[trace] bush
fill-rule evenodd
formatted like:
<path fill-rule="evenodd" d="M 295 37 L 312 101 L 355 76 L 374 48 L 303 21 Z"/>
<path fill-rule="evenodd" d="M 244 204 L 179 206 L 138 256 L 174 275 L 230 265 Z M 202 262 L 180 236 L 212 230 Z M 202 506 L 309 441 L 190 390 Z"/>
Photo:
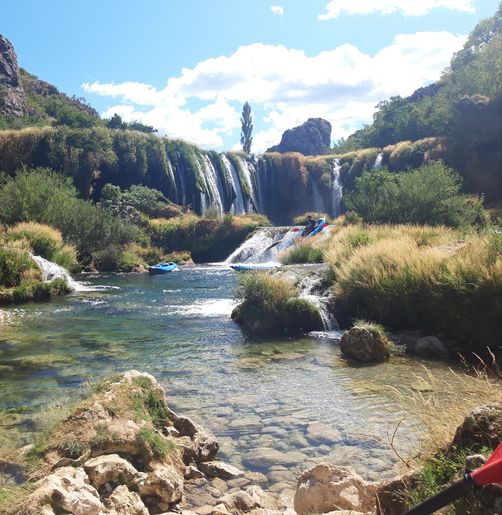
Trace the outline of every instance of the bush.
<path fill-rule="evenodd" d="M 292 284 L 278 277 L 271 276 L 266 273 L 252 271 L 240 275 L 238 279 L 239 284 L 236 295 L 242 302 L 232 311 L 232 318 L 242 326 L 244 330 L 253 335 L 259 336 L 285 334 L 297 334 L 323 328 L 322 320 L 316 308 L 307 300 L 299 298 L 299 292 Z"/>
<path fill-rule="evenodd" d="M 34 170 L 23 170 L 14 178 L 8 179 L 0 189 L 1 221 L 8 224 L 31 221 L 50 225 L 60 230 L 65 241 L 75 245 L 80 259 L 89 259 L 92 253 L 112 245 L 124 245 L 136 239 L 139 231 L 134 226 L 128 225 L 113 217 L 110 212 L 87 201 L 77 198 L 76 190 L 67 179 L 48 169 L 38 169 Z"/>
<path fill-rule="evenodd" d="M 461 179 L 459 175 L 439 161 L 428 163 L 413 171 L 400 173 L 391 173 L 386 170 L 367 172 L 356 179 L 356 188 L 345 197 L 345 206 L 359 214 L 366 223 L 398 223 L 444 225 L 455 227 L 466 226 L 483 223 L 482 199 L 461 194 Z"/>
<path fill-rule="evenodd" d="M 282 264 L 320 263 L 324 261 L 324 247 L 315 246 L 307 240 L 291 247 L 279 257 Z"/>

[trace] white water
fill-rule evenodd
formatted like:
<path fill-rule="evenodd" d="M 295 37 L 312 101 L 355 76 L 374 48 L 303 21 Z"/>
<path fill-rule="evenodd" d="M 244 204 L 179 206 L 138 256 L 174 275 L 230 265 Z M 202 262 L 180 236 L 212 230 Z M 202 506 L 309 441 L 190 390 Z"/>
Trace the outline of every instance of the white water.
<path fill-rule="evenodd" d="M 209 195 L 211 199 L 210 206 L 217 209 L 219 215 L 222 215 L 224 211 L 222 202 L 223 196 L 223 188 L 212 163 L 207 155 L 203 155 L 204 165 L 204 175 L 205 177 Z"/>
<path fill-rule="evenodd" d="M 377 170 L 381 168 L 382 167 L 383 153 L 379 153 L 377 156 L 373 165 L 373 170 Z"/>
<path fill-rule="evenodd" d="M 45 283 L 51 281 L 57 278 L 61 278 L 65 280 L 70 288 L 74 291 L 86 291 L 86 286 L 74 280 L 66 270 L 65 268 L 40 256 L 31 255 L 32 258 L 36 263 L 42 272 L 42 279 Z"/>
<path fill-rule="evenodd" d="M 232 186 L 236 195 L 231 207 L 231 211 L 235 214 L 241 214 L 245 213 L 244 200 L 239 178 L 237 173 L 234 167 L 225 155 L 226 154 L 222 154 L 222 160 L 226 168 L 229 172 Z"/>
<path fill-rule="evenodd" d="M 257 229 L 251 236 L 226 259 L 225 263 L 267 264 L 278 264 L 277 255 L 282 250 L 289 244 L 294 237 L 298 236 L 298 232 L 289 227 L 267 227 Z"/>
<path fill-rule="evenodd" d="M 341 167 L 340 162 L 337 158 L 333 163 L 332 174 L 331 195 L 332 203 L 331 210 L 331 214 L 334 218 L 340 214 L 340 206 L 343 193 L 342 188 L 340 181 L 340 169 Z"/>

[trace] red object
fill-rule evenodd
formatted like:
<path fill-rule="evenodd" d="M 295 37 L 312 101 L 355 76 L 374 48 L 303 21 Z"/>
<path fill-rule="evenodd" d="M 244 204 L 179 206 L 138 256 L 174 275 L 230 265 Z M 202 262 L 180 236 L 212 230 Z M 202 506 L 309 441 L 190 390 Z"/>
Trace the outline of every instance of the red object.
<path fill-rule="evenodd" d="M 502 443 L 500 443 L 484 465 L 471 473 L 471 478 L 478 487 L 486 484 L 495 483 L 502 484 Z"/>
<path fill-rule="evenodd" d="M 293 227 L 292 232 L 297 232 L 301 230 L 298 228 L 294 228 Z"/>
<path fill-rule="evenodd" d="M 323 228 L 327 227 L 328 225 L 326 222 L 324 225 L 323 223 Z"/>

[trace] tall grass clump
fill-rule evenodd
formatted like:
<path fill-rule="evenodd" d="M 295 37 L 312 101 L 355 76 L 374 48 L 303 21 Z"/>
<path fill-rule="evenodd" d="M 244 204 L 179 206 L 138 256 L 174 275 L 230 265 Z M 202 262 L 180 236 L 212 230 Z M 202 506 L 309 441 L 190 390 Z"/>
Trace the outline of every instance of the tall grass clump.
<path fill-rule="evenodd" d="M 418 469 L 415 481 L 404 488 L 398 495 L 399 500 L 409 509 L 439 492 L 464 474 L 467 455 L 478 453 L 489 456 L 498 442 L 496 432 L 475 431 L 476 437 L 465 441 L 455 436 L 456 430 L 471 410 L 483 405 L 502 406 L 501 372 L 491 355 L 492 364 L 487 365 L 481 359 L 476 366 L 466 365 L 465 369 L 449 370 L 439 376 L 434 374 L 425 366 L 419 367 L 411 379 L 411 386 L 402 385 L 397 389 L 392 389 L 406 412 L 404 423 L 409 419 L 421 426 L 421 438 L 409 452 L 410 458 L 400 456 L 408 467 Z M 444 513 L 489 513 L 482 510 L 483 496 L 471 496 L 454 504 Z M 493 426 L 500 428 L 502 421 L 499 416 L 499 422 Z"/>
<path fill-rule="evenodd" d="M 336 248 L 328 253 L 328 259 L 335 270 L 337 299 L 339 303 L 339 317 L 343 320 L 362 317 L 397 328 L 416 328 L 442 335 L 456 343 L 458 350 L 480 352 L 490 346 L 495 350 L 500 345 L 497 326 L 498 315 L 502 307 L 502 255 L 497 242 L 501 234 L 472 236 L 465 242 L 453 241 L 443 242 L 449 230 L 436 234 L 416 228 L 395 227 L 385 237 L 376 230 L 369 233 L 376 241 L 351 251 L 343 260 Z"/>
<path fill-rule="evenodd" d="M 323 328 L 322 321 L 316 308 L 308 301 L 299 297 L 299 292 L 293 284 L 279 277 L 275 277 L 263 272 L 253 271 L 239 275 L 236 297 L 242 301 L 232 312 L 232 318 L 243 327 L 245 331 L 256 336 L 300 333 Z"/>

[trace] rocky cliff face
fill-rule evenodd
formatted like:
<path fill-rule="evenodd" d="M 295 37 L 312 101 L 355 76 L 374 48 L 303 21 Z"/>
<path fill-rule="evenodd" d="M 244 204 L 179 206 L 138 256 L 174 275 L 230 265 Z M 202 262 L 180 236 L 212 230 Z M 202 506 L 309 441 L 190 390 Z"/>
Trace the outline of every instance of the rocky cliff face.
<path fill-rule="evenodd" d="M 0 111 L 10 116 L 21 116 L 27 114 L 27 109 L 25 93 L 22 84 L 20 72 L 17 62 L 17 57 L 13 47 L 9 40 L 0 35 Z"/>
<path fill-rule="evenodd" d="M 329 153 L 331 140 L 331 124 L 327 121 L 321 118 L 310 118 L 300 126 L 284 131 L 280 144 L 269 148 L 266 152 L 299 152 L 305 155 L 317 155 Z"/>

